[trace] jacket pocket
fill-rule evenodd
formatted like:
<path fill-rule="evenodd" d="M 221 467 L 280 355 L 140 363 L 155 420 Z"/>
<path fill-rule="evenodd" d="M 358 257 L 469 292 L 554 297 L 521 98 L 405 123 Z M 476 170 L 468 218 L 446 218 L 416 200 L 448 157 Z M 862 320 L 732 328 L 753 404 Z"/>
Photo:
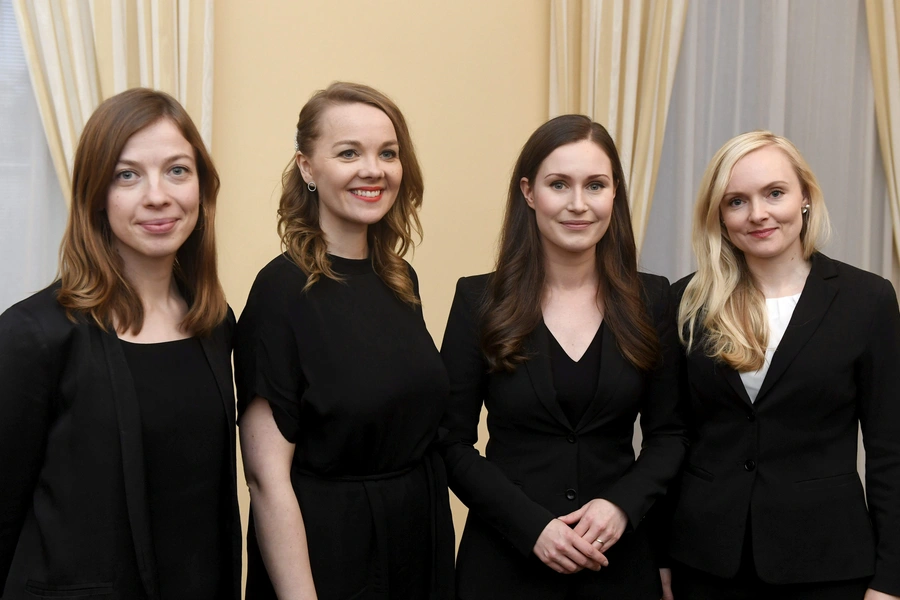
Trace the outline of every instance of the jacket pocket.
<path fill-rule="evenodd" d="M 684 472 L 706 481 L 711 482 L 715 480 L 715 476 L 710 472 L 706 470 L 696 466 L 689 463 L 684 463 L 683 468 Z"/>
<path fill-rule="evenodd" d="M 857 472 L 853 472 L 843 474 L 804 480 L 794 482 L 800 489 L 807 490 L 814 490 L 827 489 L 859 483 L 859 476 Z"/>
<path fill-rule="evenodd" d="M 49 584 L 32 580 L 27 580 L 25 586 L 25 591 L 29 594 L 38 598 L 78 598 L 85 599 L 106 597 L 114 593 L 114 583 L 90 583 L 57 585 Z"/>

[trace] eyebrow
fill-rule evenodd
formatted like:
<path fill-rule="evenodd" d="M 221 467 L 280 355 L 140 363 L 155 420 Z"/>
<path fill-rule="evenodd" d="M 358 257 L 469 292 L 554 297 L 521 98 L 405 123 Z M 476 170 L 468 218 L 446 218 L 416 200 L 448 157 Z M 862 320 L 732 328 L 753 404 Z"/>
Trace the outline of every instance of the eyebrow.
<path fill-rule="evenodd" d="M 788 187 L 791 185 L 787 182 L 782 180 L 778 180 L 765 184 L 758 189 L 769 189 L 775 187 Z M 725 195 L 738 193 L 738 191 L 730 191 L 726 187 Z"/>
<path fill-rule="evenodd" d="M 166 158 L 164 162 L 173 162 L 181 160 L 186 160 L 195 161 L 194 157 L 187 154 L 181 153 Z M 141 161 L 126 159 L 128 158 L 119 158 L 116 164 L 122 164 L 131 166 L 135 166 L 139 165 Z"/>
<path fill-rule="evenodd" d="M 352 140 L 349 139 L 345 140 L 341 140 L 334 143 L 332 147 L 334 148 L 342 145 L 359 146 L 363 145 L 357 140 Z M 383 143 L 380 147 L 384 147 L 396 145 L 399 146 L 399 142 L 396 140 L 390 140 Z"/>
<path fill-rule="evenodd" d="M 550 173 L 545 176 L 544 180 L 551 178 L 558 178 L 569 179 L 572 177 L 570 175 L 563 173 Z M 585 179 L 593 179 L 604 178 L 611 179 L 610 175 L 603 173 L 598 174 L 590 175 Z"/>

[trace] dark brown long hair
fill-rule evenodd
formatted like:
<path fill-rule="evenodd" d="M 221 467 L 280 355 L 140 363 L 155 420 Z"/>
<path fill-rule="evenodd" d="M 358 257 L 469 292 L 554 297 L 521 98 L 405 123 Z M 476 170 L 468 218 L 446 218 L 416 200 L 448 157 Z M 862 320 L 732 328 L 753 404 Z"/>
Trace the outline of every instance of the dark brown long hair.
<path fill-rule="evenodd" d="M 373 106 L 386 114 L 393 124 L 399 147 L 399 158 L 403 171 L 397 198 L 390 210 L 381 220 L 369 226 L 367 234 L 374 270 L 399 298 L 410 304 L 418 304 L 408 270 L 402 258 L 414 244 L 413 232 L 421 239 L 422 233 L 417 211 L 421 208 L 424 190 L 423 178 L 405 119 L 396 104 L 382 92 L 361 84 L 337 82 L 315 93 L 300 111 L 295 139 L 298 150 L 308 156 L 312 155 L 314 142 L 320 137 L 320 120 L 326 109 L 334 105 L 359 103 Z M 322 276 L 337 280 L 341 279 L 332 269 L 328 258 L 325 238 L 319 222 L 319 201 L 317 192 L 309 190 L 293 157 L 282 176 L 283 189 L 278 212 L 278 229 L 286 252 L 307 276 L 306 290 Z"/>
<path fill-rule="evenodd" d="M 105 210 L 116 164 L 127 141 L 136 133 L 164 119 L 170 120 L 193 148 L 199 181 L 200 209 L 195 229 L 177 252 L 173 273 L 190 309 L 180 327 L 196 335 L 208 335 L 225 317 L 228 306 L 218 278 L 215 241 L 215 215 L 219 177 L 200 135 L 187 112 L 175 99 L 165 93 L 143 88 L 135 88 L 113 96 L 101 103 L 86 123 L 75 154 L 70 213 L 60 249 L 59 273 L 61 281 L 58 300 L 73 320 L 78 314 L 86 315 L 105 331 L 115 322 L 119 332 L 141 331 L 144 315 L 141 299 L 126 277 L 123 263 L 113 244 L 114 238 Z"/>
<path fill-rule="evenodd" d="M 482 348 L 492 371 L 511 370 L 528 358 L 523 347 L 524 338 L 537 327 L 542 317 L 541 303 L 545 282 L 544 259 L 541 238 L 534 212 L 528 205 L 519 185 L 522 177 L 533 183 L 542 162 L 556 149 L 568 144 L 590 139 L 610 157 L 616 191 L 609 228 L 596 247 L 596 264 L 600 283 L 598 293 L 605 305 L 604 320 L 616 339 L 620 351 L 638 369 L 649 370 L 658 363 L 660 352 L 659 341 L 642 297 L 642 287 L 637 271 L 636 251 L 622 166 L 614 142 L 605 128 L 582 115 L 564 115 L 550 120 L 535 131 L 524 145 L 511 177 L 495 272 L 491 277 L 481 309 Z"/>

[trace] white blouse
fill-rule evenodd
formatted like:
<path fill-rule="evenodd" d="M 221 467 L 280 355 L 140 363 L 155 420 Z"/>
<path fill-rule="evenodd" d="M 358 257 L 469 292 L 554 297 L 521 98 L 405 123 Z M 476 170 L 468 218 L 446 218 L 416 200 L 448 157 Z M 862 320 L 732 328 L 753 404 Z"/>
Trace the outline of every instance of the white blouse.
<path fill-rule="evenodd" d="M 784 334 L 801 294 L 777 298 L 766 298 L 769 328 L 768 341 L 765 355 L 764 364 L 760 370 L 751 372 L 741 372 L 740 376 L 751 402 L 755 402 L 770 365 L 773 356 Z"/>

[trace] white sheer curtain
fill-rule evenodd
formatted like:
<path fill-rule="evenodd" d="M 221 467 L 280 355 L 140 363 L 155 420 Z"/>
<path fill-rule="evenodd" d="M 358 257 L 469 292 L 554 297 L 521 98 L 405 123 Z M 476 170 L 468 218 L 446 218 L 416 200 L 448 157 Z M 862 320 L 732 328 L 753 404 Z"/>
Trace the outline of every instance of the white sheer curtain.
<path fill-rule="evenodd" d="M 750 129 L 769 129 L 794 141 L 820 180 L 835 232 L 825 252 L 834 258 L 890 278 L 895 270 L 887 191 L 877 136 L 864 2 L 841 0 L 691 0 L 677 69 L 656 190 L 641 259 L 642 269 L 667 276 L 673 281 L 695 270 L 690 243 L 692 207 L 702 173 L 715 151 L 730 137 Z"/>
<path fill-rule="evenodd" d="M 11 0 L 0 0 L 0 311 L 52 282 L 57 265 L 57 252 L 67 216 L 67 210 L 49 152 L 22 49 Z"/>

